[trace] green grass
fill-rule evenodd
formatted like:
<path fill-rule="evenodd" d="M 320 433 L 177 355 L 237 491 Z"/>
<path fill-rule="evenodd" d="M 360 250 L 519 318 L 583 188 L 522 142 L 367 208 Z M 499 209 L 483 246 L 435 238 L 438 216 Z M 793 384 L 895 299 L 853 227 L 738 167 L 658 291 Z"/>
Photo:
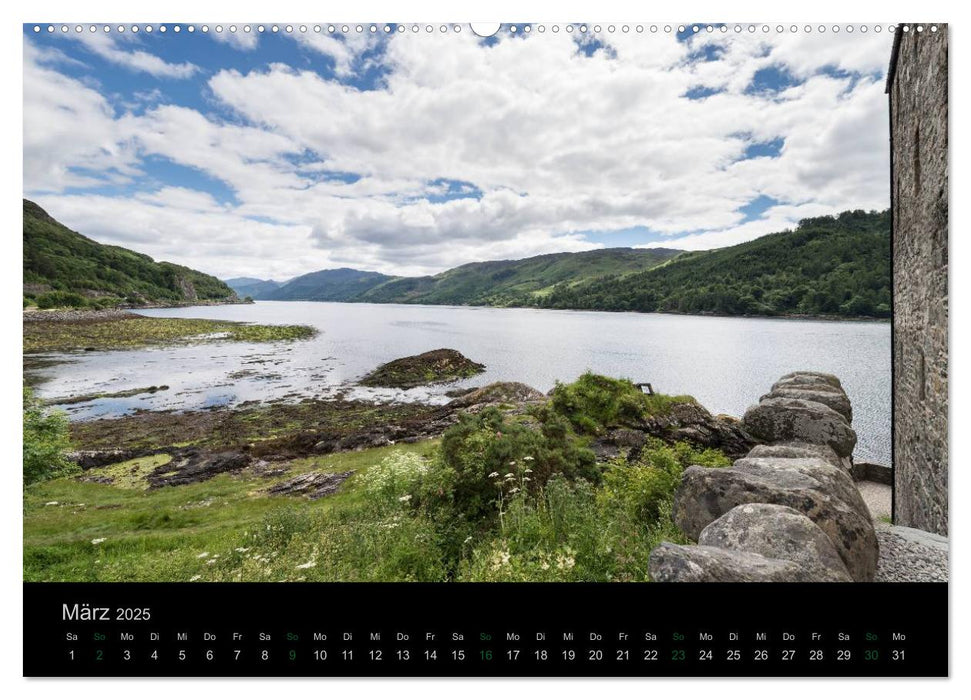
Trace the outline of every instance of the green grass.
<path fill-rule="evenodd" d="M 309 521 L 331 509 L 355 507 L 367 499 L 355 480 L 394 450 L 427 454 L 436 447 L 436 440 L 407 445 L 336 454 L 287 462 L 288 474 L 268 479 L 251 474 L 223 475 L 201 483 L 150 490 L 143 489 L 143 475 L 162 462 L 156 457 L 142 458 L 85 473 L 89 476 L 100 473 L 112 476 L 131 475 L 118 485 L 84 483 L 70 477 L 48 481 L 26 488 L 24 504 L 24 581 L 186 581 L 196 575 L 212 577 L 233 572 L 205 563 L 214 557 L 198 557 L 203 551 L 229 561 L 241 553 L 235 551 L 275 513 L 295 513 L 295 518 Z M 313 501 L 296 497 L 268 496 L 263 492 L 272 484 L 310 470 L 337 472 L 355 470 L 355 474 L 336 495 Z"/>
<path fill-rule="evenodd" d="M 204 319 L 142 317 L 132 316 L 80 321 L 28 321 L 23 324 L 23 353 L 81 350 L 91 348 L 100 350 L 111 349 L 130 349 L 142 346 L 192 341 L 220 340 L 246 342 L 266 342 L 304 339 L 313 336 L 316 331 L 307 325 L 263 325 Z"/>

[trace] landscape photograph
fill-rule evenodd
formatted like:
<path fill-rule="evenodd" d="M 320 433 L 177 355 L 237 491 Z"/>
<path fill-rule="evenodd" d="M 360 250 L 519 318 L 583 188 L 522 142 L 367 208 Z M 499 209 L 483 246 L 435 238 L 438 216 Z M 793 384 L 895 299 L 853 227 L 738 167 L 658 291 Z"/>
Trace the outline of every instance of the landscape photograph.
<path fill-rule="evenodd" d="M 884 25 L 821 34 L 776 25 L 505 24 L 488 37 L 465 25 L 23 25 L 23 579 L 28 582 L 428 582 L 947 581 L 947 529 L 901 527 L 894 515 L 894 204 L 888 83 L 896 62 L 895 33 Z"/>

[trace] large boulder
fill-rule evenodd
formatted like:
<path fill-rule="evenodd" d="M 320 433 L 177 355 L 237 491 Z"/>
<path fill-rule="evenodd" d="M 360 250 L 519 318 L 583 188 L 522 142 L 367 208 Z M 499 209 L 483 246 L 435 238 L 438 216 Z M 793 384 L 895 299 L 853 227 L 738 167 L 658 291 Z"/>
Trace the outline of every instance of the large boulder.
<path fill-rule="evenodd" d="M 794 561 L 768 558 L 756 553 L 723 549 L 705 546 L 686 546 L 663 542 L 650 553 L 648 566 L 651 579 L 656 582 L 798 582 L 812 580 L 810 572 Z"/>
<path fill-rule="evenodd" d="M 809 575 L 806 581 L 848 582 L 852 580 L 833 543 L 820 527 L 806 516 L 789 507 L 772 504 L 761 503 L 739 505 L 704 528 L 698 539 L 700 545 L 759 554 L 769 559 L 780 559 L 794 562 L 806 569 Z"/>
<path fill-rule="evenodd" d="M 849 399 L 843 391 L 834 389 L 828 385 L 811 387 L 786 385 L 773 390 L 769 393 L 760 397 L 760 401 L 777 398 L 799 399 L 821 403 L 836 411 L 845 418 L 847 422 L 852 422 L 852 407 Z"/>
<path fill-rule="evenodd" d="M 748 453 L 747 458 L 766 458 L 770 457 L 781 458 L 820 458 L 839 468 L 850 471 L 852 467 L 852 460 L 848 457 L 840 457 L 829 445 L 818 445 L 801 442 L 786 442 L 769 445 L 757 445 Z"/>
<path fill-rule="evenodd" d="M 675 523 L 690 537 L 697 540 L 706 526 L 739 505 L 750 503 L 768 503 L 790 507 L 810 518 L 830 538 L 855 581 L 872 581 L 877 561 L 877 539 L 866 506 L 850 476 L 843 470 L 819 458 L 793 459 L 753 458 L 738 460 L 731 469 L 715 469 L 693 466 L 685 470 L 681 485 L 675 494 L 674 511 Z"/>
<path fill-rule="evenodd" d="M 851 456 L 857 440 L 856 434 L 841 414 L 829 407 L 816 401 L 788 398 L 769 398 L 747 410 L 742 420 L 743 428 L 750 434 L 766 442 L 772 443 L 793 441 L 828 445 L 840 456 Z"/>
<path fill-rule="evenodd" d="M 842 390 L 842 385 L 840 379 L 835 375 L 816 371 L 800 370 L 783 375 L 776 383 L 773 387 L 785 384 L 826 384 L 838 390 Z"/>

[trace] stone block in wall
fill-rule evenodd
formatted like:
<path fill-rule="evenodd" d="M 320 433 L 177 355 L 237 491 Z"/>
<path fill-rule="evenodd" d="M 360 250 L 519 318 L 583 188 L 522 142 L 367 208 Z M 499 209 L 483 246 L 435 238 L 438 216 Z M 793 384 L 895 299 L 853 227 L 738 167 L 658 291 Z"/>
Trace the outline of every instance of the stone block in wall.
<path fill-rule="evenodd" d="M 749 503 L 768 503 L 790 507 L 810 518 L 830 538 L 853 579 L 859 581 L 871 581 L 875 573 L 878 551 L 876 536 L 867 508 L 850 476 L 843 470 L 819 458 L 795 459 L 771 458 L 740 459 L 732 468 L 715 469 L 693 466 L 684 471 L 682 483 L 675 494 L 674 515 L 676 524 L 690 537 L 697 540 L 705 527 L 737 506 Z"/>
<path fill-rule="evenodd" d="M 805 515 L 790 507 L 773 504 L 754 503 L 737 506 L 704 528 L 698 539 L 699 545 L 756 553 L 767 558 L 794 561 L 807 571 L 806 582 L 852 582 L 849 572 L 831 540 L 818 525 Z"/>
<path fill-rule="evenodd" d="M 828 445 L 841 457 L 851 456 L 857 440 L 856 434 L 842 415 L 831 408 L 815 401 L 787 398 L 769 398 L 748 409 L 743 418 L 743 428 L 752 435 L 766 442 L 773 443 L 794 441 Z"/>

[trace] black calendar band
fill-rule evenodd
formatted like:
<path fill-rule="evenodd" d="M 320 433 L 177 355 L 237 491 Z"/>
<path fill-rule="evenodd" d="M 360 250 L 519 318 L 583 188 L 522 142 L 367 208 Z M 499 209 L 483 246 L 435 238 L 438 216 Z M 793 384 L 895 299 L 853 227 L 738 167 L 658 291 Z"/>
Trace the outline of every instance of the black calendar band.
<path fill-rule="evenodd" d="M 24 592 L 25 676 L 34 676 L 634 676 L 946 676 L 948 672 L 948 584 L 253 584 L 137 584 L 25 583 Z"/>

